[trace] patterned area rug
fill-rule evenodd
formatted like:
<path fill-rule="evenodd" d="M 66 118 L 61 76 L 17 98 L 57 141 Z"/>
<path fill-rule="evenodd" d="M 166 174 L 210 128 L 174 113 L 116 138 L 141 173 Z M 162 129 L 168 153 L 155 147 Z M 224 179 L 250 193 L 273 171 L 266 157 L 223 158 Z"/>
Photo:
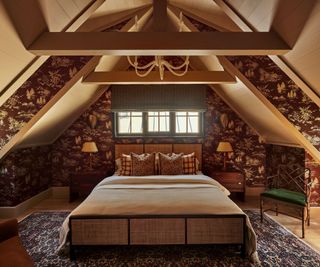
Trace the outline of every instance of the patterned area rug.
<path fill-rule="evenodd" d="M 77 262 L 71 262 L 67 256 L 58 255 L 56 251 L 58 246 L 59 229 L 68 212 L 41 212 L 32 214 L 19 223 L 19 228 L 21 239 L 37 266 L 45 267 L 50 266 L 88 266 L 92 267 L 99 266 L 176 266 L 238 266 L 250 266 L 249 261 L 241 258 L 237 252 L 236 247 L 220 246 L 163 246 L 141 247 L 123 247 L 119 246 L 98 248 L 94 247 L 80 248 L 77 251 Z M 266 216 L 263 224 L 260 223 L 259 211 L 250 210 L 246 211 L 250 219 L 258 238 L 258 253 L 263 266 L 294 266 L 313 267 L 320 266 L 320 255 L 301 241 L 294 235 L 270 218 Z"/>

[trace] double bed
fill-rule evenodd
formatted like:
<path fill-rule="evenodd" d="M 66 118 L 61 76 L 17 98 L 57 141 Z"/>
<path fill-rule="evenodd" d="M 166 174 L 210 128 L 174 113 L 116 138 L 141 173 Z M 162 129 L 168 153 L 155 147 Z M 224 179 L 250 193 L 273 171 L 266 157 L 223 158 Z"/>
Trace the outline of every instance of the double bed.
<path fill-rule="evenodd" d="M 178 175 L 124 176 L 114 175 L 104 179 L 96 186 L 92 192 L 67 218 L 64 222 L 60 234 L 60 247 L 70 245 L 70 256 L 75 257 L 75 247 L 86 245 L 163 245 L 194 244 L 229 244 L 238 245 L 242 256 L 256 257 L 256 237 L 247 216 L 228 196 L 230 192 L 213 179 L 200 173 L 193 175 Z M 169 145 L 147 148 L 143 145 L 142 150 L 134 145 L 116 145 L 116 156 L 129 150 L 140 153 L 152 150 L 168 153 Z M 192 150 L 197 152 L 197 157 L 201 160 L 201 145 L 178 145 L 179 151 L 173 143 L 170 152 L 181 152 L 188 153 Z"/>

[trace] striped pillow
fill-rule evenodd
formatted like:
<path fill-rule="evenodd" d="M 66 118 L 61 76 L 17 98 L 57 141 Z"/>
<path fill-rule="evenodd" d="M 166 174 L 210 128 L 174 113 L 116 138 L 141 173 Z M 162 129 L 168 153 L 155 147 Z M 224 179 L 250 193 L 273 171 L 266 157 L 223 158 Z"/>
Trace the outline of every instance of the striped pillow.
<path fill-rule="evenodd" d="M 193 153 L 185 155 L 182 156 L 183 162 L 183 173 L 186 174 L 196 174 L 196 159 L 194 151 Z"/>
<path fill-rule="evenodd" d="M 132 163 L 130 162 L 132 162 L 131 157 L 130 155 L 122 154 L 121 157 L 121 168 L 119 174 L 121 176 L 130 176 L 132 171 L 131 168 Z"/>

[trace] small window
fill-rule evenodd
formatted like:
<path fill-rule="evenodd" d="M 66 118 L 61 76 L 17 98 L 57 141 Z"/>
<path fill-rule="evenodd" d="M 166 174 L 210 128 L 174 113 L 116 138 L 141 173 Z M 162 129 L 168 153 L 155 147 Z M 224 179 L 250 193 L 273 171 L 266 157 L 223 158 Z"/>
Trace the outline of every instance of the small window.
<path fill-rule="evenodd" d="M 152 133 L 169 132 L 170 132 L 170 113 L 169 111 L 166 111 L 162 112 L 148 112 L 147 114 L 148 128 L 148 132 Z"/>
<path fill-rule="evenodd" d="M 201 136 L 203 131 L 202 120 L 202 112 L 194 112 L 182 111 L 178 112 L 166 111 L 154 111 L 140 112 L 115 112 L 115 136 L 124 137 L 124 136 L 131 137 L 138 137 L 136 136 L 145 137 L 149 136 L 156 137 L 166 137 L 164 136 L 172 137 Z"/>
<path fill-rule="evenodd" d="M 143 125 L 142 127 L 143 117 L 142 112 L 119 112 L 118 115 L 118 124 L 117 122 L 118 128 L 118 133 L 121 134 L 142 134 L 143 132 Z"/>
<path fill-rule="evenodd" d="M 199 121 L 200 123 L 199 116 L 199 112 L 176 112 L 175 128 L 177 134 L 195 134 L 199 133 Z"/>

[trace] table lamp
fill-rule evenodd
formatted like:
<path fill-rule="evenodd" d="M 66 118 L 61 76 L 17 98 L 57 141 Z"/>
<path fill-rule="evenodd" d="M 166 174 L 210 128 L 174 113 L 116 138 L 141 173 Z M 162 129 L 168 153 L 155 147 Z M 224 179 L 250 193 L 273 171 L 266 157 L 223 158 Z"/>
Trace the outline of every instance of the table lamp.
<path fill-rule="evenodd" d="M 91 171 L 92 169 L 92 153 L 94 153 L 98 152 L 98 150 L 95 142 L 85 142 L 82 147 L 82 150 L 81 151 L 86 153 L 90 153 L 89 158 L 89 167 Z"/>
<path fill-rule="evenodd" d="M 227 153 L 229 152 L 233 152 L 233 150 L 231 144 L 228 142 L 219 142 L 218 146 L 216 151 L 219 152 L 223 152 L 224 154 L 224 161 L 223 170 L 226 171 L 226 163 Z"/>

